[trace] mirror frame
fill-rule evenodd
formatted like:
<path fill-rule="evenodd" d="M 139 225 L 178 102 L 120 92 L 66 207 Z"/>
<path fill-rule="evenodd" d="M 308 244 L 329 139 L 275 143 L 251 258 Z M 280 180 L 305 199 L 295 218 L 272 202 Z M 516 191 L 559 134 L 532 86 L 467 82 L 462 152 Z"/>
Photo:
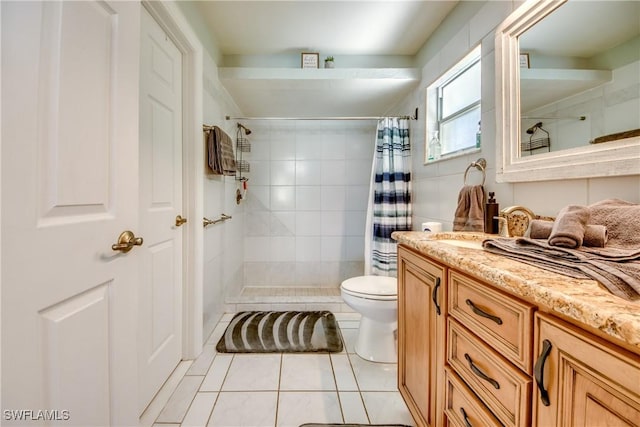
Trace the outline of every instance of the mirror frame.
<path fill-rule="evenodd" d="M 640 175 L 640 137 L 634 137 L 598 144 L 523 157 L 520 156 L 521 117 L 520 110 L 520 89 L 519 36 L 532 26 L 566 2 L 568 0 L 527 0 L 497 27 L 495 37 L 496 77 L 495 93 L 496 111 L 496 182 L 520 182 L 630 175 Z"/>

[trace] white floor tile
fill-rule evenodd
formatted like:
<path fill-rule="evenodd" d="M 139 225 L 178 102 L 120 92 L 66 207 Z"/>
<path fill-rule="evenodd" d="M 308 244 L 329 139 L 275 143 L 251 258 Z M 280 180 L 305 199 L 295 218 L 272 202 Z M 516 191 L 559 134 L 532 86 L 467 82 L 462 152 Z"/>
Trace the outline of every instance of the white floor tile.
<path fill-rule="evenodd" d="M 280 390 L 294 390 L 303 391 L 320 390 L 335 391 L 336 389 L 330 358 L 328 354 L 283 354 L 282 367 L 280 385 Z"/>
<path fill-rule="evenodd" d="M 228 371 L 230 365 L 233 359 L 233 355 L 227 354 L 217 354 L 214 359 L 206 375 L 200 388 L 200 391 L 219 391 L 221 388 Z"/>
<path fill-rule="evenodd" d="M 151 426 L 162 411 L 182 379 L 192 363 L 191 361 L 185 361 L 179 363 L 165 383 L 161 388 L 140 417 L 139 423 L 139 427 L 144 427 Z"/>
<path fill-rule="evenodd" d="M 333 367 L 336 384 L 339 391 L 358 391 L 358 388 L 348 356 L 345 354 L 331 354 L 331 359 Z"/>
<path fill-rule="evenodd" d="M 180 383 L 173 394 L 156 420 L 157 423 L 181 423 L 195 396 L 202 382 L 203 378 L 202 376 L 185 376 Z"/>
<path fill-rule="evenodd" d="M 222 391 L 261 391 L 278 390 L 281 358 L 281 354 L 236 354 L 232 362 L 222 387 Z"/>
<path fill-rule="evenodd" d="M 339 392 L 339 396 L 345 423 L 368 424 L 369 422 L 362 398 L 359 392 Z"/>
<path fill-rule="evenodd" d="M 362 395 L 368 415 L 372 424 L 402 424 L 414 426 L 415 424 L 399 392 L 363 392 Z"/>
<path fill-rule="evenodd" d="M 206 343 L 207 344 L 213 345 L 215 346 L 218 342 L 229 324 L 229 322 L 219 322 L 214 329 Z"/>
<path fill-rule="evenodd" d="M 358 329 L 341 329 L 344 344 L 346 348 L 346 352 L 351 354 L 355 354 L 355 344 L 357 340 L 358 333 Z"/>
<path fill-rule="evenodd" d="M 209 419 L 219 393 L 211 392 L 198 392 L 196 395 L 182 422 L 181 427 L 201 427 L 206 425 Z"/>
<path fill-rule="evenodd" d="M 215 427 L 270 427 L 275 425 L 278 392 L 221 392 L 219 396 L 209 422 L 208 426 Z"/>
<path fill-rule="evenodd" d="M 186 375 L 199 375 L 204 376 L 207 372 L 217 352 L 216 353 L 215 345 L 204 345 L 203 350 L 199 356 L 194 360 Z"/>
<path fill-rule="evenodd" d="M 180 426 L 182 425 L 173 423 L 169 424 L 164 423 L 160 424 L 153 424 L 153 427 L 182 427 Z"/>
<path fill-rule="evenodd" d="M 397 364 L 389 364 L 370 362 L 365 360 L 354 354 L 349 354 L 349 356 L 360 391 L 397 391 Z"/>
<path fill-rule="evenodd" d="M 337 394 L 337 392 L 280 392 L 279 397 L 277 421 L 277 427 L 297 427 L 305 423 L 342 423 L 343 420 Z"/>

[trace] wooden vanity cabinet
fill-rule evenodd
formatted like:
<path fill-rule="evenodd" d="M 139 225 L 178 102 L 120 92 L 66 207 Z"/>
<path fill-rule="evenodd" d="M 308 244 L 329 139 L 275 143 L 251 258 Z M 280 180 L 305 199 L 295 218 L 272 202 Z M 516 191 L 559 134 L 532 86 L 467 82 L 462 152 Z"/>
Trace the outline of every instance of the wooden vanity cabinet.
<path fill-rule="evenodd" d="M 534 370 L 536 385 L 534 392 L 533 411 L 533 425 L 542 426 L 572 427 L 603 426 L 640 426 L 640 357 L 636 354 L 631 354 L 573 326 L 547 315 L 538 313 L 536 317 L 535 334 L 535 352 L 537 359 Z"/>
<path fill-rule="evenodd" d="M 441 392 L 444 388 L 444 344 L 445 292 L 444 280 L 445 276 L 445 268 L 429 261 L 410 250 L 399 246 L 398 253 L 398 388 L 418 427 L 439 426 L 443 424 L 443 397 Z"/>
<path fill-rule="evenodd" d="M 561 427 L 640 426 L 640 352 L 633 352 L 584 330 L 579 323 L 570 323 L 547 313 L 547 308 L 533 304 L 454 268 L 441 265 L 438 261 L 399 244 L 398 249 L 398 364 L 399 389 L 417 426 L 457 426 L 498 425 L 518 427 Z"/>

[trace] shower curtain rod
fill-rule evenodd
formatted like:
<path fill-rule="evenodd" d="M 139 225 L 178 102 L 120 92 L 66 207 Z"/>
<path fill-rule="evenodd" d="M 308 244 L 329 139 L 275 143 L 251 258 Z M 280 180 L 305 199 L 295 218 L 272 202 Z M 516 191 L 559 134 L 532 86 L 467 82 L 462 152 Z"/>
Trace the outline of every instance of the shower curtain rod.
<path fill-rule="evenodd" d="M 226 120 L 378 120 L 383 119 L 389 117 L 403 119 L 413 120 L 417 120 L 418 116 L 418 109 L 416 107 L 414 116 L 402 115 L 404 116 L 374 116 L 352 117 L 235 117 L 225 116 Z"/>

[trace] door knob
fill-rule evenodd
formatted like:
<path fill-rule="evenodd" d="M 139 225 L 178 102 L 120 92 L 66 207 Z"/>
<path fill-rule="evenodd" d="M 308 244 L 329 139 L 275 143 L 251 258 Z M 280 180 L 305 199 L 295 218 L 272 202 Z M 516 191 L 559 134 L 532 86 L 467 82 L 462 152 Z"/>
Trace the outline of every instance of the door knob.
<path fill-rule="evenodd" d="M 175 225 L 178 227 L 182 225 L 187 222 L 187 219 L 182 217 L 181 215 L 177 215 L 175 221 Z"/>
<path fill-rule="evenodd" d="M 132 231 L 127 230 L 121 233 L 118 239 L 118 243 L 112 245 L 112 250 L 116 251 L 120 251 L 124 253 L 128 252 L 135 246 L 141 246 L 143 243 L 143 237 L 136 237 Z"/>

